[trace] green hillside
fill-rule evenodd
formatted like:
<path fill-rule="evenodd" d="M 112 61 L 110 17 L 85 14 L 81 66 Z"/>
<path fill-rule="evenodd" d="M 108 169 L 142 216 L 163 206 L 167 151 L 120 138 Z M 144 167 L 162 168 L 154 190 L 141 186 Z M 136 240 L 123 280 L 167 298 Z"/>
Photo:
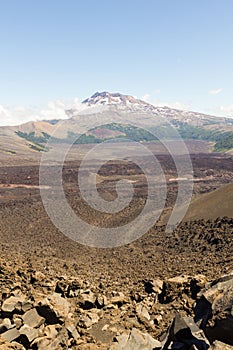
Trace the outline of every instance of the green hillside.
<path fill-rule="evenodd" d="M 107 140 L 118 141 L 132 140 L 137 142 L 144 141 L 142 142 L 154 141 L 161 139 L 174 139 L 174 134 L 171 129 L 165 125 L 159 125 L 147 130 L 127 124 L 110 123 L 110 124 L 103 125 L 95 129 L 92 129 L 86 134 L 79 135 L 68 130 L 66 138 L 61 139 L 57 138 L 53 138 L 53 141 L 58 143 L 63 142 L 68 143 L 83 144 L 100 143 Z M 233 133 L 232 131 L 210 130 L 203 127 L 197 127 L 181 121 L 175 120 L 172 123 L 179 133 L 182 138 L 184 139 L 209 141 L 214 143 L 214 151 L 219 152 L 224 152 L 233 149 Z M 46 144 L 50 137 L 49 133 L 42 132 L 39 136 L 32 132 L 28 133 L 17 131 L 16 134 L 20 137 L 32 142 L 37 146 L 43 147 Z M 100 137 L 100 129 L 112 131 L 108 137 L 104 136 Z M 116 137 L 114 134 L 116 131 Z M 106 133 L 102 134 L 106 136 Z"/>

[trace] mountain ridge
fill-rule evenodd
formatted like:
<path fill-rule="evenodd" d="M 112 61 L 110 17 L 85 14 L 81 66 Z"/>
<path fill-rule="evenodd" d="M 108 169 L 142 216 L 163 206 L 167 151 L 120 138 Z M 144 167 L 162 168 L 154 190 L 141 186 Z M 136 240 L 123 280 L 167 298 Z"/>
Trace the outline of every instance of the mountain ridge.
<path fill-rule="evenodd" d="M 178 116 L 179 115 L 186 119 L 194 117 L 198 117 L 202 119 L 213 119 L 219 122 L 226 123 L 229 118 L 215 116 L 198 112 L 190 111 L 168 107 L 169 106 L 156 106 L 150 103 L 137 98 L 130 95 L 125 95 L 118 92 L 111 93 L 106 91 L 101 92 L 96 92 L 90 97 L 82 101 L 83 107 L 84 108 L 99 106 L 110 106 L 125 107 L 131 111 L 138 111 L 150 112 L 154 114 L 160 114 L 163 116 L 169 117 L 170 113 L 170 119 Z M 73 114 L 82 114 L 84 109 L 69 109 L 65 111 L 69 117 Z"/>
<path fill-rule="evenodd" d="M 25 123 L 18 126 L 0 127 L 0 148 L 16 152 L 20 151 L 21 140 L 24 139 L 23 147 L 25 147 L 25 141 L 30 150 L 42 152 L 49 137 L 53 134 L 55 130 L 60 129 L 60 133 L 56 133 L 56 137 L 63 142 L 72 142 L 83 134 L 81 143 L 98 143 L 106 140 L 113 140 L 119 136 L 124 140 L 125 138 L 132 139 L 136 141 L 151 141 L 154 139 L 147 133 L 151 130 L 153 135 L 154 127 L 160 128 L 159 135 L 168 138 L 172 136 L 165 129 L 164 124 L 171 124 L 180 134 L 183 139 L 189 139 L 206 140 L 215 144 L 217 143 L 216 151 L 228 151 L 233 148 L 233 120 L 222 117 L 217 117 L 196 112 L 174 109 L 174 108 L 155 106 L 145 101 L 141 100 L 129 95 L 124 95 L 118 92 L 114 93 L 105 91 L 101 92 L 97 92 L 83 101 L 80 109 L 72 109 L 66 110 L 67 119 L 56 119 L 56 115 L 51 121 L 34 121 Z M 98 120 L 98 128 L 88 128 L 87 120 Z M 141 126 L 145 122 L 144 128 L 145 132 L 139 131 L 137 127 L 130 128 L 126 125 L 135 125 L 138 121 Z M 7 143 L 7 138 L 11 138 L 10 146 L 12 143 L 12 139 L 16 139 L 14 143 L 19 146 L 11 148 Z M 105 122 L 108 116 L 112 116 L 112 118 L 116 123 Z"/>

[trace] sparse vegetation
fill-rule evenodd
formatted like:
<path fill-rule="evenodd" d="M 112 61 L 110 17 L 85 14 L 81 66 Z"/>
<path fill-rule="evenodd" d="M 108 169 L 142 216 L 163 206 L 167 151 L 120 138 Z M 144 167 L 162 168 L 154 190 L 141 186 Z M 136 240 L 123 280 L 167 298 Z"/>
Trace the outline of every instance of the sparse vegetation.
<path fill-rule="evenodd" d="M 233 132 L 223 132 L 216 130 L 207 130 L 201 127 L 197 127 L 178 121 L 174 121 L 173 124 L 177 127 L 180 134 L 182 138 L 187 139 L 202 140 L 211 141 L 215 142 L 214 151 L 219 152 L 223 152 L 229 150 L 233 148 Z"/>
<path fill-rule="evenodd" d="M 41 133 L 41 136 L 37 136 L 36 137 L 35 132 L 25 133 L 26 132 L 17 131 L 16 134 L 21 137 L 29 141 L 33 142 L 37 144 L 46 143 L 50 137 L 50 135 L 44 132 Z"/>
<path fill-rule="evenodd" d="M 29 144 L 29 147 L 34 150 L 40 152 L 46 152 L 48 151 L 46 147 L 45 146 L 33 143 Z"/>
<path fill-rule="evenodd" d="M 153 128 L 147 130 L 127 124 L 110 123 L 97 128 L 100 129 L 104 129 L 121 132 L 123 135 L 111 136 L 102 139 L 94 135 L 96 128 L 91 129 L 88 134 L 78 134 L 69 131 L 66 138 L 61 139 L 52 137 L 52 141 L 58 143 L 90 144 L 100 143 L 107 140 L 110 140 L 118 142 L 122 141 L 131 140 L 138 142 L 142 141 L 145 142 L 155 141 L 159 139 L 176 139 L 177 137 L 171 128 L 164 125 L 159 125 Z M 214 151 L 219 152 L 224 152 L 233 148 L 233 132 L 225 132 L 217 130 L 208 130 L 203 127 L 194 126 L 187 123 L 175 120 L 172 123 L 183 139 L 200 140 L 210 141 L 215 142 Z M 35 132 L 25 133 L 18 130 L 17 135 L 33 143 L 30 147 L 41 152 L 51 136 L 43 131 L 40 136 L 36 136 Z"/>
<path fill-rule="evenodd" d="M 0 149 L 0 151 L 8 154 L 12 154 L 15 155 L 16 153 L 16 152 L 11 150 L 5 149 Z"/>

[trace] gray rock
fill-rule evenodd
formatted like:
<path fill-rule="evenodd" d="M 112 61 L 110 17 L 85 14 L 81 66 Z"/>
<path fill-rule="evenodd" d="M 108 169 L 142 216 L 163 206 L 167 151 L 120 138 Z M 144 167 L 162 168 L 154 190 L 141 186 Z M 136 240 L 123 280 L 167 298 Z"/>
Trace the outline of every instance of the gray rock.
<path fill-rule="evenodd" d="M 108 301 L 106 296 L 104 295 L 98 295 L 96 301 L 97 306 L 100 308 L 102 308 L 107 305 Z"/>
<path fill-rule="evenodd" d="M 19 337 L 20 335 L 19 331 L 15 328 L 12 328 L 5 332 L 1 335 L 3 339 L 4 339 L 9 342 L 11 342 Z"/>
<path fill-rule="evenodd" d="M 39 315 L 36 309 L 35 308 L 26 312 L 22 317 L 24 324 L 32 328 L 37 328 L 41 326 L 45 321 L 45 319 Z"/>
<path fill-rule="evenodd" d="M 0 349 L 3 350 L 25 350 L 25 347 L 24 346 L 20 344 L 15 341 L 10 342 L 6 341 L 0 334 Z"/>
<path fill-rule="evenodd" d="M 20 311 L 21 309 L 22 304 L 25 300 L 26 299 L 22 296 L 11 296 L 3 302 L 2 307 L 2 311 L 7 313 L 11 313 L 15 311 L 16 310 Z"/>
<path fill-rule="evenodd" d="M 96 302 L 97 298 L 95 294 L 92 291 L 88 290 L 86 291 L 80 295 L 78 303 L 80 307 L 84 309 L 84 310 L 88 310 L 96 307 Z"/>
<path fill-rule="evenodd" d="M 123 334 L 117 337 L 116 336 L 117 343 L 111 345 L 110 350 L 147 350 L 160 349 L 161 347 L 161 343 L 153 338 L 148 334 L 142 332 L 134 328 L 133 328 L 129 334 Z"/>
<path fill-rule="evenodd" d="M 228 345 L 223 343 L 219 341 L 216 341 L 212 344 L 211 349 L 216 350 L 233 350 L 233 346 Z"/>
<path fill-rule="evenodd" d="M 9 318 L 4 318 L 6 319 L 1 320 L 0 327 L 0 334 L 8 330 L 9 329 L 14 327 L 14 325 L 13 327 Z"/>
<path fill-rule="evenodd" d="M 168 331 L 165 340 L 163 341 L 163 345 L 162 350 L 173 349 L 188 350 L 192 349 L 203 350 L 207 350 L 210 346 L 209 342 L 205 336 L 204 332 L 198 328 L 194 321 L 191 317 L 182 318 L 178 313 L 174 318 L 173 322 Z"/>
<path fill-rule="evenodd" d="M 55 350 L 61 349 L 60 343 L 60 339 L 51 339 L 47 337 L 39 337 L 41 338 L 36 338 L 32 343 L 33 349 L 35 345 L 36 347 L 36 349 L 39 350 Z"/>
<path fill-rule="evenodd" d="M 212 343 L 216 339 L 221 341 L 230 345 L 233 345 L 233 339 L 232 335 L 233 331 L 233 318 L 232 314 L 233 302 L 233 272 L 220 278 L 207 285 L 199 294 L 199 299 L 196 304 L 195 310 L 195 320 L 205 332 Z M 209 326 L 207 322 L 211 319 L 212 324 L 215 326 Z"/>
<path fill-rule="evenodd" d="M 139 304 L 137 305 L 136 306 L 136 312 L 139 317 L 143 317 L 147 319 L 148 320 L 150 320 L 150 316 L 147 308 L 143 304 Z"/>
<path fill-rule="evenodd" d="M 80 294 L 81 289 L 82 285 L 82 281 L 76 278 L 74 279 L 73 277 L 71 280 L 66 277 L 61 277 L 60 281 L 58 281 L 56 285 L 55 292 L 60 293 L 63 297 L 65 296 L 69 298 L 76 297 Z"/>
<path fill-rule="evenodd" d="M 47 337 L 52 339 L 57 337 L 58 333 L 58 332 L 61 328 L 61 326 L 59 325 L 49 325 L 45 327 L 44 332 L 44 333 Z"/>
<path fill-rule="evenodd" d="M 89 328 L 93 325 L 99 321 L 98 310 L 93 310 L 85 314 L 83 314 L 80 318 L 79 325 L 88 329 Z"/>
<path fill-rule="evenodd" d="M 129 301 L 127 297 L 121 292 L 116 292 L 112 298 L 111 297 L 110 304 L 111 304 L 120 306 L 128 302 Z"/>
<path fill-rule="evenodd" d="M 146 292 L 150 294 L 152 293 L 161 294 L 163 290 L 164 283 L 163 281 L 159 279 L 155 279 L 155 280 L 144 281 L 145 289 Z"/>
<path fill-rule="evenodd" d="M 38 329 L 32 328 L 26 325 L 22 326 L 19 330 L 19 331 L 21 335 L 25 335 L 29 342 L 30 343 L 40 335 L 40 330 Z"/>
<path fill-rule="evenodd" d="M 202 320 L 204 315 L 200 315 L 199 310 L 203 303 L 208 303 L 211 307 L 211 312 L 214 316 L 219 313 L 226 312 L 227 315 L 231 316 L 231 311 L 233 307 L 233 272 L 220 278 L 211 283 L 204 289 L 199 293 L 199 300 L 195 312 L 195 317 L 197 321 Z M 202 325 L 205 326 L 207 320 Z M 209 317 L 210 319 L 210 314 L 207 318 L 208 321 Z M 207 310 L 208 315 L 210 310 Z"/>
<path fill-rule="evenodd" d="M 21 309 L 24 313 L 25 312 L 29 310 L 33 307 L 32 303 L 29 301 L 25 300 L 22 304 Z"/>
<path fill-rule="evenodd" d="M 17 329 L 18 329 L 23 325 L 23 321 L 21 317 L 19 315 L 15 314 L 14 316 L 13 314 L 13 322 Z"/>
<path fill-rule="evenodd" d="M 67 320 L 65 324 L 65 326 L 68 332 L 75 341 L 77 341 L 80 336 L 73 322 L 69 320 Z"/>
<path fill-rule="evenodd" d="M 61 295 L 57 293 L 53 293 L 38 303 L 37 310 L 40 315 L 46 319 L 47 324 L 52 324 L 59 323 L 60 320 L 64 321 L 69 315 L 71 308 L 71 304 L 65 298 L 61 297 Z"/>

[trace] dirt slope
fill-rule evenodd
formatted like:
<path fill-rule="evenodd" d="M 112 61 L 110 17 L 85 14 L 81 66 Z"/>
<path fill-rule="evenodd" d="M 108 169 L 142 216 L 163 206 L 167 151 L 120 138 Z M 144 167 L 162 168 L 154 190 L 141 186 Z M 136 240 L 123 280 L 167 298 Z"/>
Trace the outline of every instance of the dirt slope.
<path fill-rule="evenodd" d="M 192 201 L 186 214 L 182 222 L 188 222 L 194 220 L 198 220 L 202 219 L 207 220 L 214 220 L 218 218 L 228 217 L 231 218 L 233 217 L 233 183 L 224 185 L 217 189 L 208 193 L 200 194 Z M 169 209 L 166 214 L 161 218 L 161 224 L 165 225 L 168 222 L 171 212 Z"/>
<path fill-rule="evenodd" d="M 215 219 L 219 217 L 225 217 L 223 216 L 232 217 L 233 215 L 233 184 L 229 184 L 222 187 L 210 193 L 204 194 L 195 199 L 191 204 L 189 209 L 185 217 L 185 221 L 196 219 Z"/>

